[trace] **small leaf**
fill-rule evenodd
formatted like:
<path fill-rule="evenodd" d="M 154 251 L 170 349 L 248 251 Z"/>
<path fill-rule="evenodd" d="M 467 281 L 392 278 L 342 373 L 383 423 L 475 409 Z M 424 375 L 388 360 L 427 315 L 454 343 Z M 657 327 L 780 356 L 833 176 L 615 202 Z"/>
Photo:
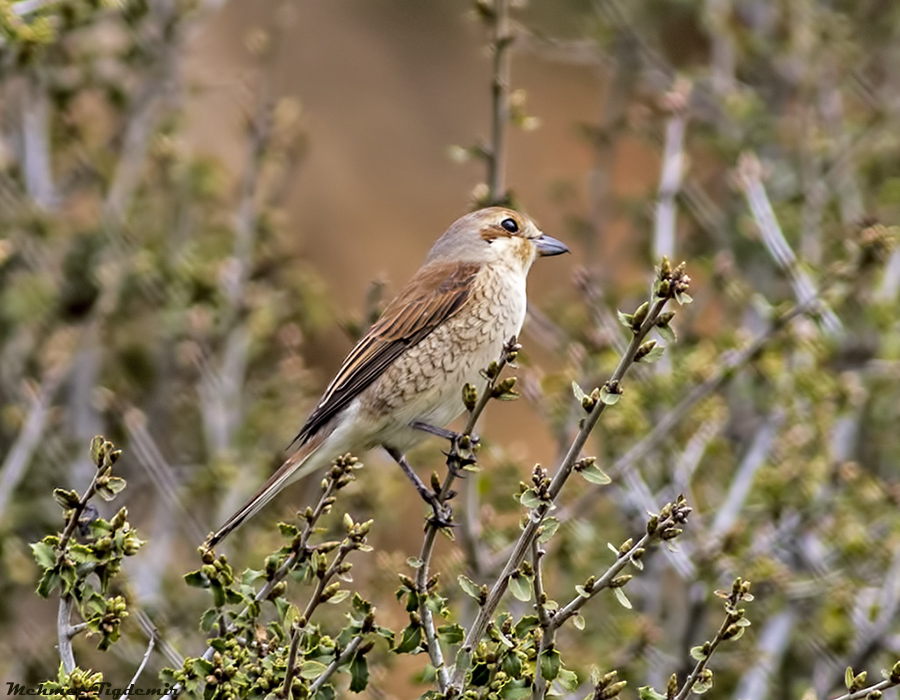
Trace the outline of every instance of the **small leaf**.
<path fill-rule="evenodd" d="M 561 663 L 560 655 L 557 650 L 552 649 L 543 653 L 540 658 L 540 667 L 542 676 L 548 681 L 552 681 L 556 679 L 559 674 Z"/>
<path fill-rule="evenodd" d="M 560 523 L 558 519 L 551 516 L 550 517 L 546 517 L 541 525 L 541 529 L 537 541 L 542 544 L 548 542 L 555 534 L 559 528 Z"/>
<path fill-rule="evenodd" d="M 662 324 L 656 326 L 656 331 L 666 342 L 670 343 L 674 343 L 677 339 L 676 334 L 673 328 L 668 324 Z"/>
<path fill-rule="evenodd" d="M 417 557 L 409 557 L 406 561 L 408 566 L 414 569 L 418 569 L 422 567 L 424 563 L 422 560 Z"/>
<path fill-rule="evenodd" d="M 214 608 L 207 609 L 202 615 L 200 622 L 200 630 L 205 633 L 209 633 L 212 629 L 219 616 L 219 611 Z"/>
<path fill-rule="evenodd" d="M 584 392 L 580 386 L 577 382 L 573 380 L 572 383 L 572 387 L 574 395 L 578 403 L 580 404 L 586 396 Z"/>
<path fill-rule="evenodd" d="M 541 505 L 542 501 L 536 492 L 532 489 L 528 489 L 519 496 L 520 503 L 527 508 L 536 508 Z"/>
<path fill-rule="evenodd" d="M 54 498 L 61 507 L 66 510 L 76 508 L 80 502 L 80 496 L 76 491 L 57 488 L 53 491 Z"/>
<path fill-rule="evenodd" d="M 312 680 L 317 678 L 323 674 L 327 668 L 325 664 L 317 661 L 307 660 L 300 665 L 299 673 L 300 677 L 308 680 Z"/>
<path fill-rule="evenodd" d="M 702 661 L 708 659 L 708 654 L 704 651 L 704 647 L 702 646 L 695 646 L 691 648 L 690 653 L 691 657 L 698 661 Z"/>
<path fill-rule="evenodd" d="M 570 691 L 574 691 L 578 684 L 578 677 L 576 673 L 568 669 L 563 669 L 560 670 L 557 680 L 564 689 Z"/>
<path fill-rule="evenodd" d="M 44 542 L 37 542 L 30 545 L 34 557 L 39 566 L 43 569 L 52 569 L 56 564 L 56 553 L 53 547 Z"/>
<path fill-rule="evenodd" d="M 458 624 L 450 624 L 439 627 L 437 630 L 437 634 L 444 643 L 449 645 L 461 643 L 463 641 L 465 633 L 462 627 Z"/>
<path fill-rule="evenodd" d="M 598 467 L 594 464 L 590 464 L 579 472 L 584 479 L 590 483 L 598 485 L 605 485 L 611 483 L 611 478 Z"/>
<path fill-rule="evenodd" d="M 509 578 L 509 588 L 514 597 L 518 600 L 526 602 L 531 599 L 533 590 L 532 586 L 532 582 L 530 578 L 522 574 L 514 575 Z"/>
<path fill-rule="evenodd" d="M 694 683 L 691 690 L 695 694 L 700 695 L 705 693 L 711 689 L 713 685 L 713 673 L 708 669 L 706 669 Z"/>
<path fill-rule="evenodd" d="M 638 362 L 649 364 L 656 362 L 663 357 L 666 348 L 660 345 L 656 345 L 639 359 Z"/>
<path fill-rule="evenodd" d="M 354 657 L 350 665 L 350 670 L 351 680 L 349 689 L 352 692 L 358 693 L 366 689 L 368 683 L 369 673 L 367 661 L 364 655 L 357 653 Z"/>
<path fill-rule="evenodd" d="M 476 600 L 480 600 L 481 587 L 479 586 L 470 579 L 464 575 L 460 574 L 458 577 L 459 584 L 465 593 Z"/>
<path fill-rule="evenodd" d="M 573 624 L 577 630 L 584 630 L 585 626 L 585 618 L 580 614 L 576 614 L 573 618 Z"/>
<path fill-rule="evenodd" d="M 195 570 L 197 571 L 190 572 L 184 575 L 185 582 L 188 586 L 200 588 L 208 588 L 210 584 L 210 581 L 207 576 L 203 574 L 200 570 Z"/>
<path fill-rule="evenodd" d="M 629 330 L 633 331 L 634 320 L 634 316 L 631 314 L 627 314 L 617 309 L 617 316 L 620 323 Z"/>
<path fill-rule="evenodd" d="M 401 641 L 393 650 L 396 653 L 410 653 L 418 650 L 421 642 L 422 634 L 422 630 L 421 626 L 412 624 L 403 629 Z"/>
<path fill-rule="evenodd" d="M 675 298 L 679 305 L 686 305 L 692 303 L 693 300 L 691 296 L 685 292 L 675 292 Z M 693 692 L 697 692 L 696 690 Z M 711 688 L 711 682 L 710 685 Z"/>
<path fill-rule="evenodd" d="M 648 685 L 638 688 L 639 700 L 667 700 L 666 696 L 660 693 Z"/>
<path fill-rule="evenodd" d="M 591 593 L 582 585 L 576 585 L 575 587 L 576 591 L 580 597 L 587 599 L 591 598 Z"/>
<path fill-rule="evenodd" d="M 632 609 L 632 605 L 630 601 L 625 594 L 623 588 L 614 588 L 613 591 L 618 601 L 624 608 L 628 609 Z"/>
<path fill-rule="evenodd" d="M 622 395 L 620 392 L 612 392 L 604 385 L 600 390 L 600 400 L 605 404 L 609 405 L 613 405 L 617 403 L 620 399 Z"/>
<path fill-rule="evenodd" d="M 345 589 L 341 589 L 326 601 L 330 604 L 338 604 L 346 599 L 351 596 L 351 591 Z"/>

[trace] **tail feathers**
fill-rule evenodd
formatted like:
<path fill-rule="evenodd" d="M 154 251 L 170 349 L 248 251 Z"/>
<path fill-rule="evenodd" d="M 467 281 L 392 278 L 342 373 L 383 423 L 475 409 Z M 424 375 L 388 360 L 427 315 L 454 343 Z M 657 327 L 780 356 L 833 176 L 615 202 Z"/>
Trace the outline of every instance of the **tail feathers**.
<path fill-rule="evenodd" d="M 208 547 L 213 547 L 260 510 L 267 504 L 288 484 L 300 479 L 317 470 L 322 466 L 321 459 L 312 459 L 316 454 L 324 440 L 317 436 L 299 447 L 244 505 L 230 517 L 220 529 L 205 542 Z"/>

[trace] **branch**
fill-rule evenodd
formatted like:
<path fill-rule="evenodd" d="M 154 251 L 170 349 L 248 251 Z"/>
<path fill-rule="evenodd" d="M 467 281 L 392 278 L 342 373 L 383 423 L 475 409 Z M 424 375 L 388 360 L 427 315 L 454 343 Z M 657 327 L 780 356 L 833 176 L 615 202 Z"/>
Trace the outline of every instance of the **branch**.
<path fill-rule="evenodd" d="M 431 662 L 435 669 L 441 692 L 446 692 L 450 681 L 434 624 L 432 612 L 426 604 L 426 597 L 429 579 L 429 565 L 433 554 L 437 532 L 440 528 L 434 519 L 430 519 L 426 525 L 426 531 L 419 558 L 420 564 L 417 570 L 415 582 L 417 591 L 420 595 L 419 613 Z M 509 364 L 513 362 L 520 347 L 514 336 L 506 342 L 499 360 L 486 370 L 487 381 L 483 390 L 472 405 L 467 422 L 461 434 L 461 439 L 453 443 L 447 457 L 448 471 L 439 492 L 439 499 L 442 504 L 449 499 L 460 463 L 458 451 L 459 443 L 471 444 L 471 434 L 492 395 L 502 370 Z"/>
<path fill-rule="evenodd" d="M 139 666 L 127 687 L 132 688 L 137 682 L 147 663 L 156 644 L 156 636 L 154 633 L 150 639 L 147 650 L 144 654 Z M 123 700 L 127 700 L 131 693 L 127 693 L 123 696 Z"/>
<path fill-rule="evenodd" d="M 506 202 L 509 196 L 506 190 L 504 168 L 506 131 L 510 117 L 509 99 L 510 59 L 509 50 L 515 37 L 510 33 L 508 19 L 509 0 L 494 0 L 493 6 L 492 23 L 493 36 L 491 44 L 493 59 L 491 90 L 491 141 L 485 152 L 488 168 L 488 185 L 487 202 L 492 205 Z"/>
<path fill-rule="evenodd" d="M 654 289 L 654 299 L 639 309 L 642 318 L 633 318 L 633 337 L 624 355 L 600 394 L 603 400 L 595 400 L 590 412 L 583 420 L 582 426 L 541 498 L 541 503 L 532 509 L 522 533 L 516 542 L 502 571 L 493 585 L 469 630 L 457 657 L 457 661 L 452 679 L 452 690 L 460 691 L 468 664 L 462 662 L 471 657 L 475 647 L 482 638 L 508 586 L 510 577 L 517 571 L 544 521 L 560 492 L 576 467 L 576 461 L 593 429 L 608 406 L 616 401 L 621 393 L 620 383 L 637 358 L 639 351 L 646 355 L 644 339 L 656 325 L 662 311 L 669 300 L 686 293 L 689 282 L 682 265 L 672 270 L 664 258 Z"/>

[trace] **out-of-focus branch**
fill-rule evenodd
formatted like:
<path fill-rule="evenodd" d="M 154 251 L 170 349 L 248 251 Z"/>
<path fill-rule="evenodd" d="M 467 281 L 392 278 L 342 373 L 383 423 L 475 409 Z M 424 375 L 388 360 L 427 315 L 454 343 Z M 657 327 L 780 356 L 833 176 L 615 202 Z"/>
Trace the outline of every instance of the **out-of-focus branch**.
<path fill-rule="evenodd" d="M 26 82 L 22 104 L 22 128 L 23 166 L 26 191 L 34 203 L 43 210 L 49 210 L 55 207 L 57 200 L 51 163 L 50 132 L 50 100 L 38 70 L 38 75 L 30 77 Z"/>
<path fill-rule="evenodd" d="M 785 238 L 762 181 L 762 167 L 756 156 L 750 152 L 741 156 L 737 171 L 737 180 L 746 198 L 766 248 L 778 266 L 790 277 L 797 301 L 801 303 L 816 296 L 816 286 L 808 273 L 800 267 L 798 260 Z M 843 332 L 843 325 L 834 312 L 821 301 L 817 311 L 824 330 L 830 337 L 840 336 Z"/>
<path fill-rule="evenodd" d="M 510 119 L 509 93 L 511 56 L 509 50 L 514 39 L 509 26 L 509 0 L 494 0 L 493 5 L 491 50 L 492 48 L 491 115 L 491 138 L 485 152 L 488 169 L 488 204 L 498 204 L 506 202 L 508 195 L 505 185 L 505 152 L 506 134 Z"/>
<path fill-rule="evenodd" d="M 673 270 L 669 266 L 668 261 L 664 259 L 655 289 L 660 291 L 660 296 L 654 294 L 654 298 L 639 309 L 642 318 L 633 317 L 632 339 L 624 355 L 600 393 L 602 399 L 595 399 L 576 436 L 552 479 L 544 484 L 543 470 L 535 470 L 535 476 L 541 483 L 540 503 L 531 509 L 522 533 L 514 545 L 505 565 L 491 587 L 466 635 L 458 655 L 451 682 L 451 688 L 457 691 L 461 688 L 468 665 L 467 661 L 482 638 L 495 611 L 508 587 L 510 579 L 521 565 L 551 508 L 576 467 L 576 461 L 588 438 L 609 404 L 615 403 L 621 390 L 620 383 L 637 358 L 639 351 L 646 354 L 643 340 L 656 325 L 662 311 L 669 299 L 686 292 L 689 282 L 681 266 Z"/>
<path fill-rule="evenodd" d="M 31 405 L 18 436 L 6 456 L 0 469 L 0 518 L 1 518 L 17 486 L 31 461 L 32 456 L 40 443 L 53 399 L 63 379 L 68 371 L 68 363 L 53 368 L 46 373 L 39 387 L 31 398 Z"/>
<path fill-rule="evenodd" d="M 688 106 L 691 90 L 691 83 L 679 79 L 663 99 L 663 106 L 670 114 L 666 123 L 662 165 L 658 187 L 654 233 L 654 254 L 657 259 L 663 256 L 674 258 L 675 252 L 676 222 L 676 195 L 680 189 L 684 164 L 684 140 L 689 113 Z"/>

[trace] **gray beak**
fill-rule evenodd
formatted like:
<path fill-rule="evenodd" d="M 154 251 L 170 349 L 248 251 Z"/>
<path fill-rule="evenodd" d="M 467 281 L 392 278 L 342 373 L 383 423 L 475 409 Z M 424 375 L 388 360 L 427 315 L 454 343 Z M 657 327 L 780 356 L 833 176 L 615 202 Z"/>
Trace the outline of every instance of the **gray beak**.
<path fill-rule="evenodd" d="M 535 240 L 539 255 L 543 257 L 557 255 L 570 252 L 567 246 L 559 240 L 545 234 L 543 234 Z"/>

